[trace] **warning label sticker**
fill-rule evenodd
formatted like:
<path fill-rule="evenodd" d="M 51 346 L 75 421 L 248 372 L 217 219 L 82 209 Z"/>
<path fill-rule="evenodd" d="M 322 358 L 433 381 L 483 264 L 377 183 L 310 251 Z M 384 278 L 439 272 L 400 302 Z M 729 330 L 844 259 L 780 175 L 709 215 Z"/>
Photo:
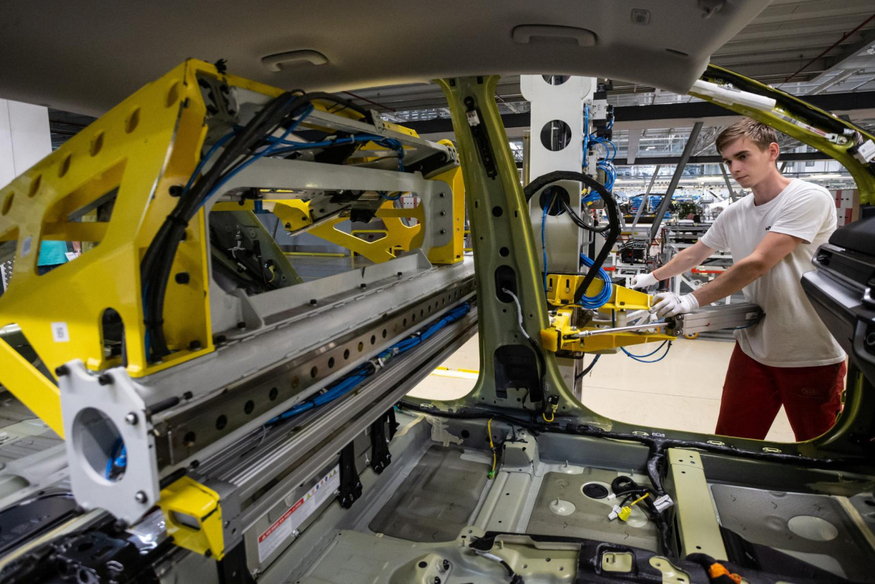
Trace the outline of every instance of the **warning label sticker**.
<path fill-rule="evenodd" d="M 258 547 L 259 561 L 264 562 L 270 555 L 284 544 L 287 544 L 290 537 L 319 507 L 325 501 L 334 495 L 340 484 L 339 465 L 336 466 L 298 500 L 279 518 L 268 527 L 258 538 Z"/>

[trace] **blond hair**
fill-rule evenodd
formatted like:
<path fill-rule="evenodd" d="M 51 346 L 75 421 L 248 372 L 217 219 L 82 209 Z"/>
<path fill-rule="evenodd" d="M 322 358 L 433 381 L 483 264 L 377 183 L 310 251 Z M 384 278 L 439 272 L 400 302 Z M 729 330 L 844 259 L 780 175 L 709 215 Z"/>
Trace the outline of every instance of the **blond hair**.
<path fill-rule="evenodd" d="M 755 144 L 762 151 L 766 151 L 771 143 L 777 143 L 778 139 L 778 133 L 773 128 L 749 118 L 745 118 L 740 121 L 724 129 L 717 137 L 715 143 L 718 153 L 722 152 L 723 148 L 729 144 L 740 138 L 745 137 Z"/>

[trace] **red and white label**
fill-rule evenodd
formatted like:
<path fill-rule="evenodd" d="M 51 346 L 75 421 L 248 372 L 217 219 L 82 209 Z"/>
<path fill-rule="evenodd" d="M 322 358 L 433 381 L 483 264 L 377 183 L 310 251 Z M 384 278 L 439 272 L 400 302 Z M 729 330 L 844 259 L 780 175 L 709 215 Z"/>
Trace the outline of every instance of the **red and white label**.
<path fill-rule="evenodd" d="M 327 499 L 334 496 L 340 484 L 339 465 L 334 468 L 297 501 L 259 536 L 258 545 L 259 561 L 263 563 L 274 552 L 288 540 L 292 535 L 319 507 Z"/>

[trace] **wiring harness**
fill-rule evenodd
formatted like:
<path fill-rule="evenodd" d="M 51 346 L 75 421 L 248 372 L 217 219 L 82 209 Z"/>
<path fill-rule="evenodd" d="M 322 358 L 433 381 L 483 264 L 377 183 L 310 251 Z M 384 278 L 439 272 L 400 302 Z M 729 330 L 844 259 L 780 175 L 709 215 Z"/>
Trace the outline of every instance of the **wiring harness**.
<path fill-rule="evenodd" d="M 369 114 L 357 105 L 335 95 L 319 92 L 306 94 L 297 90 L 282 94 L 263 107 L 246 125 L 235 129 L 218 140 L 201 160 L 179 195 L 178 203 L 162 224 L 145 253 L 140 265 L 147 359 L 153 362 L 170 353 L 164 333 L 163 322 L 164 300 L 174 258 L 189 223 L 196 214 L 231 178 L 259 159 L 270 156 L 285 156 L 304 149 L 329 148 L 373 141 L 398 153 L 399 169 L 403 170 L 403 147 L 397 141 L 370 134 L 336 137 L 316 142 L 295 142 L 287 139 L 313 110 L 315 100 L 331 102 L 355 111 L 367 120 Z M 207 163 L 214 160 L 213 164 L 206 170 Z"/>

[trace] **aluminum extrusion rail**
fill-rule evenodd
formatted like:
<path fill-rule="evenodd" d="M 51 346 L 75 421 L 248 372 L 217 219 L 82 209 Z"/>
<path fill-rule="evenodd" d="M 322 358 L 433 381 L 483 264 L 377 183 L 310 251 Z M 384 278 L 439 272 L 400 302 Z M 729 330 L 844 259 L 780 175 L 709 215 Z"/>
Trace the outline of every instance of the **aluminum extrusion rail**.
<path fill-rule="evenodd" d="M 196 471 L 206 479 L 231 486 L 231 495 L 236 501 L 227 509 L 240 508 L 237 517 L 224 513 L 223 517 L 241 536 L 293 489 L 336 460 L 338 451 L 362 433 L 476 332 L 477 310 L 474 306 L 461 320 L 447 326 L 413 351 L 392 361 L 368 379 L 353 392 L 316 410 L 312 410 L 266 430 L 253 432 L 243 440 L 203 462 Z"/>

